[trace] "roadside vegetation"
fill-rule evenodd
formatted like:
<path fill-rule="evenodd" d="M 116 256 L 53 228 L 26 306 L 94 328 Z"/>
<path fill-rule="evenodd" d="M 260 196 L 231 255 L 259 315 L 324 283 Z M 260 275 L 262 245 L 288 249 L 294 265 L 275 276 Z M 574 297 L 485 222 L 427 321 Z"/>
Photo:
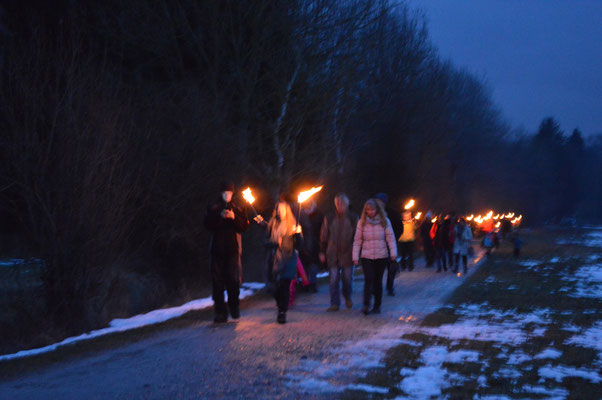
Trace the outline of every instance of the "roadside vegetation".
<path fill-rule="evenodd" d="M 520 259 L 513 258 L 511 244 L 505 243 L 454 294 L 447 305 L 426 318 L 415 331 L 404 335 L 404 343 L 390 350 L 384 361 L 384 367 L 372 370 L 360 383 L 390 390 L 385 393 L 371 393 L 372 398 L 421 398 L 477 399 L 481 398 L 512 399 L 516 398 L 599 399 L 602 379 L 602 282 L 602 230 L 554 230 L 540 229 L 524 233 L 525 247 Z M 366 398 L 366 391 L 347 391 L 342 398 Z"/>

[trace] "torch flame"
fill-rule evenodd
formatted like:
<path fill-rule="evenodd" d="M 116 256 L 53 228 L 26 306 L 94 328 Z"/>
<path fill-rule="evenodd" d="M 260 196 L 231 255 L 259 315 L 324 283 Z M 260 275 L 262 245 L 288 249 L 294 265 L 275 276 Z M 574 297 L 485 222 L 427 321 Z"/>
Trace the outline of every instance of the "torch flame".
<path fill-rule="evenodd" d="M 404 209 L 407 210 L 411 209 L 415 204 L 415 201 L 412 199 L 410 199 L 408 203 L 404 206 Z"/>
<path fill-rule="evenodd" d="M 298 196 L 298 202 L 301 203 L 305 202 L 307 200 L 316 193 L 322 190 L 323 186 L 323 185 L 319 187 L 313 187 L 309 190 L 301 192 Z"/>
<path fill-rule="evenodd" d="M 253 203 L 255 200 L 254 196 L 253 196 L 250 188 L 249 187 L 243 191 L 243 197 L 249 204 L 253 204 Z"/>
<path fill-rule="evenodd" d="M 437 220 L 437 216 L 436 216 L 430 220 L 432 221 L 430 222 L 435 223 Z"/>
<path fill-rule="evenodd" d="M 417 212 L 414 218 L 417 220 L 421 218 L 422 214 L 422 212 Z"/>
<path fill-rule="evenodd" d="M 499 228 L 501 224 L 501 222 L 497 222 L 495 225 L 495 228 Z"/>
<path fill-rule="evenodd" d="M 494 216 L 493 217 L 494 220 L 498 220 L 500 217 L 500 215 L 498 214 Z"/>
<path fill-rule="evenodd" d="M 474 214 L 470 214 L 472 215 L 466 217 L 467 222 L 468 221 L 472 221 L 474 218 Z"/>
<path fill-rule="evenodd" d="M 492 218 L 493 214 L 493 211 L 489 211 L 485 217 L 484 220 L 488 220 Z"/>

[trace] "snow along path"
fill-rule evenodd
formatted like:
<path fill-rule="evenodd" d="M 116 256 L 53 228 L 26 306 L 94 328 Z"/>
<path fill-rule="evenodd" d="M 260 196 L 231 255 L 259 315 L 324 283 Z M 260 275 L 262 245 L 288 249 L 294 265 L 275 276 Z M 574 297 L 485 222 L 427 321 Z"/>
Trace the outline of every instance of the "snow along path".
<path fill-rule="evenodd" d="M 353 309 L 330 313 L 324 312 L 329 304 L 328 285 L 322 285 L 318 294 L 298 293 L 296 308 L 289 311 L 287 325 L 277 325 L 275 301 L 263 297 L 252 300 L 241 311 L 240 321 L 215 326 L 210 320 L 201 320 L 190 327 L 165 329 L 135 343 L 126 344 L 121 347 L 75 357 L 24 375 L 0 380 L 0 392 L 3 398 L 18 399 L 56 398 L 67 399 L 95 399 L 116 398 L 139 399 L 158 398 L 190 399 L 207 398 L 285 398 L 298 397 L 322 399 L 347 388 L 366 391 L 382 392 L 383 388 L 352 384 L 370 368 L 377 365 L 387 349 L 401 342 L 400 336 L 419 322 L 425 316 L 442 306 L 447 298 L 465 279 L 449 272 L 436 274 L 434 268 L 426 269 L 420 261 L 415 271 L 399 273 L 396 283 L 397 297 L 383 296 L 382 315 L 365 316 L 360 313 L 363 285 L 361 277 L 354 279 Z M 476 269 L 469 267 L 469 275 Z"/>

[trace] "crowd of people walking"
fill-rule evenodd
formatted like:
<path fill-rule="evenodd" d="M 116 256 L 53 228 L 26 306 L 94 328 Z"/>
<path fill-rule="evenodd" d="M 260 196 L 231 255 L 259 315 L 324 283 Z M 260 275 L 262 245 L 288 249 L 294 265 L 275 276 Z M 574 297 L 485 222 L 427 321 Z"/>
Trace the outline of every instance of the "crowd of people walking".
<path fill-rule="evenodd" d="M 352 297 L 354 268 L 361 266 L 364 278 L 362 314 L 380 314 L 383 294 L 383 276 L 387 270 L 386 289 L 388 296 L 395 296 L 394 282 L 397 272 L 414 269 L 414 256 L 418 240 L 423 248 L 427 269 L 436 266 L 436 273 L 450 270 L 457 274 L 462 263 L 463 272 L 467 271 L 468 257 L 472 255 L 472 229 L 464 217 L 451 212 L 445 215 L 435 215 L 429 210 L 420 223 L 408 209 L 401 213 L 389 205 L 387 195 L 381 192 L 366 201 L 359 216 L 349 209 L 349 199 L 343 192 L 334 196 L 334 208 L 324 215 L 312 200 L 301 211 L 293 200 L 283 195 L 276 204 L 269 221 L 258 215 L 252 219 L 266 230 L 266 279 L 276 301 L 278 323 L 286 323 L 287 310 L 293 303 L 299 277 L 310 292 L 317 292 L 317 272 L 324 267 L 329 273 L 330 306 L 325 311 L 336 312 L 341 308 L 341 293 L 347 310 L 353 307 Z M 239 319 L 239 289 L 241 282 L 241 235 L 247 230 L 250 222 L 245 209 L 232 201 L 235 186 L 231 183 L 224 183 L 218 201 L 208 207 L 204 225 L 211 233 L 211 270 L 215 316 L 215 323 L 227 322 L 228 314 L 234 319 Z M 227 305 L 224 299 L 224 290 L 228 293 Z"/>

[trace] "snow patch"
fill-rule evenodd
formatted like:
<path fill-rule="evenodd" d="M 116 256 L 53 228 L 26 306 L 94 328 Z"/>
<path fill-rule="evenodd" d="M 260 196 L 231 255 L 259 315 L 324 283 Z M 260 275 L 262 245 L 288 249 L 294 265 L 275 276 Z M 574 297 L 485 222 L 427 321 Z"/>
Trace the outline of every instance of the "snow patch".
<path fill-rule="evenodd" d="M 564 274 L 563 279 L 564 281 L 573 283 L 574 287 L 564 287 L 560 290 L 572 292 L 568 295 L 572 297 L 594 298 L 598 298 L 602 297 L 602 264 L 594 264 L 592 265 L 586 265 L 577 269 L 574 274 L 570 275 Z"/>
<path fill-rule="evenodd" d="M 535 260 L 524 260 L 520 262 L 519 263 L 520 266 L 529 267 L 533 267 L 541 264 L 542 262 L 543 261 Z"/>
<path fill-rule="evenodd" d="M 553 379 L 557 382 L 561 382 L 568 377 L 577 377 L 589 380 L 594 383 L 599 383 L 602 379 L 602 377 L 595 371 L 583 369 L 579 369 L 572 367 L 559 365 L 555 366 L 549 364 L 538 369 L 538 373 L 541 378 L 540 383 L 548 379 Z"/>
<path fill-rule="evenodd" d="M 569 393 L 566 389 L 562 388 L 547 388 L 543 386 L 534 386 L 526 385 L 522 387 L 523 391 L 530 393 L 540 394 L 550 396 L 554 398 L 563 398 L 568 397 Z"/>
<path fill-rule="evenodd" d="M 534 359 L 554 359 L 559 358 L 562 354 L 562 352 L 552 348 L 547 348 L 540 353 L 535 356 L 534 355 Z"/>
<path fill-rule="evenodd" d="M 595 349 L 598 351 L 598 359 L 602 361 L 602 321 L 597 321 L 593 326 L 589 328 L 579 335 L 576 335 L 568 339 L 563 343 L 567 344 L 572 344 L 584 347 Z"/>
<path fill-rule="evenodd" d="M 22 358 L 51 352 L 59 348 L 79 342 L 115 333 L 127 331 L 164 322 L 181 316 L 191 311 L 206 309 L 213 305 L 213 300 L 209 297 L 206 298 L 194 300 L 177 307 L 154 310 L 147 313 L 138 315 L 123 319 L 114 319 L 109 323 L 109 327 L 89 332 L 73 337 L 67 338 L 60 342 L 40 348 L 25 350 L 10 354 L 0 355 L 0 361 Z M 256 289 L 244 288 L 245 284 L 243 284 L 243 288 L 240 292 L 240 299 L 250 296 L 256 292 Z M 252 283 L 246 285 L 257 286 L 260 284 Z"/>

